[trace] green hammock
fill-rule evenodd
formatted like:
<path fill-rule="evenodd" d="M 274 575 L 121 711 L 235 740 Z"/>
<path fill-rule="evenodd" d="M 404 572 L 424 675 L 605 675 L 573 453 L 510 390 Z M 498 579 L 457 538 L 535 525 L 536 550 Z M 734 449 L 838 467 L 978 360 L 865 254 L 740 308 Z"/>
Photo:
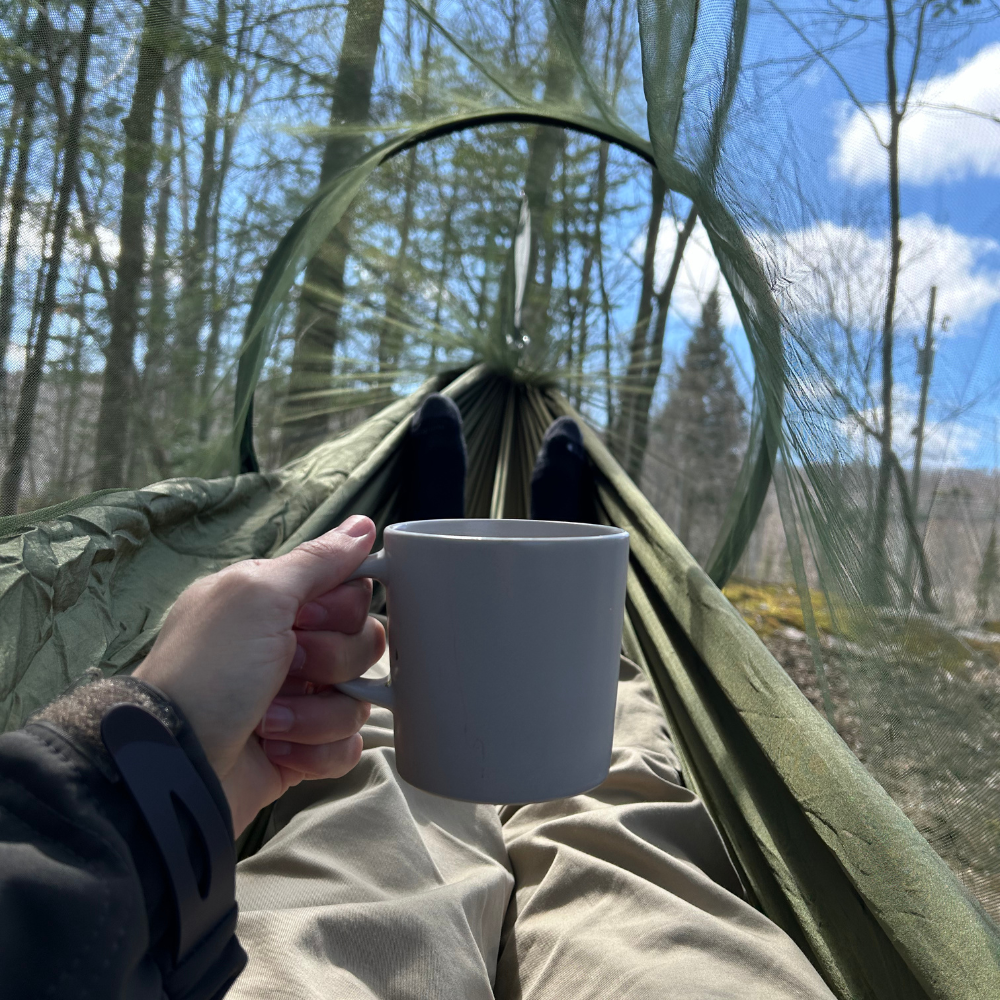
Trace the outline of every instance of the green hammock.
<path fill-rule="evenodd" d="M 796 687 L 611 456 L 597 435 L 585 427 L 585 442 L 598 471 L 598 508 L 602 519 L 628 529 L 632 540 L 624 649 L 650 673 L 659 694 L 689 782 L 705 800 L 728 845 L 753 902 L 796 941 L 840 998 L 992 998 L 1000 995 L 1000 942 L 994 925 L 908 820 Z M 177 479 L 132 492 L 117 492 L 47 521 L 34 521 L 0 544 L 0 655 L 5 666 L 0 693 L 4 729 L 14 728 L 82 675 L 128 672 L 145 656 L 172 601 L 193 579 L 240 559 L 276 556 L 359 511 L 374 518 L 380 529 L 396 518 L 400 448 L 412 414 L 429 392 L 441 390 L 462 409 L 468 446 L 467 512 L 470 516 L 525 517 L 530 474 L 541 436 L 553 418 L 574 411 L 552 386 L 518 382 L 478 365 L 458 375 L 441 376 L 278 472 L 215 480 Z"/>

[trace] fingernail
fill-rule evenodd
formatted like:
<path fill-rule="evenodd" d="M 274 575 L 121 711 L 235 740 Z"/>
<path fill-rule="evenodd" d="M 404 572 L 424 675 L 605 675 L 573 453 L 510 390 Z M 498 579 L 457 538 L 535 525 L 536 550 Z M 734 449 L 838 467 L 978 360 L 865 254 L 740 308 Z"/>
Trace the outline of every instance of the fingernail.
<path fill-rule="evenodd" d="M 266 754 L 270 757 L 284 757 L 291 753 L 292 743 L 282 741 L 264 740 L 263 745 Z"/>
<path fill-rule="evenodd" d="M 362 537 L 368 534 L 370 530 L 370 521 L 365 515 L 353 515 L 340 524 L 335 530 L 353 537 Z"/>
<path fill-rule="evenodd" d="M 299 673 L 303 670 L 306 660 L 306 654 L 303 647 L 297 646 L 291 663 L 289 669 L 289 674 L 295 674 Z"/>
<path fill-rule="evenodd" d="M 316 602 L 311 602 L 302 606 L 299 611 L 296 618 L 296 627 L 303 628 L 314 628 L 327 622 L 328 616 L 327 610 L 320 604 Z"/>
<path fill-rule="evenodd" d="M 263 730 L 264 734 L 286 732 L 292 727 L 295 718 L 292 710 L 285 706 L 273 704 L 268 708 L 263 721 Z"/>

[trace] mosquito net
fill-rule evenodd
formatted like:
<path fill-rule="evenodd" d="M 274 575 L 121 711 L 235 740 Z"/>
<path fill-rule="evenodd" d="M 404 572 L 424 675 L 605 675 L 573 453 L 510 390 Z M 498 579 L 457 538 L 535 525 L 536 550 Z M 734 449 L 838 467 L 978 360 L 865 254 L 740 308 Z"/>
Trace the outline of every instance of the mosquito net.
<path fill-rule="evenodd" d="M 993 918 L 1000 917 L 1000 598 L 997 353 L 1000 330 L 1000 18 L 991 0 L 790 4 L 635 0 L 149 0 L 145 4 L 4 0 L 0 41 L 0 359 L 0 533 L 8 537 L 108 492 L 180 476 L 217 477 L 280 469 L 439 376 L 479 363 L 528 387 L 560 389 L 814 705 Z"/>

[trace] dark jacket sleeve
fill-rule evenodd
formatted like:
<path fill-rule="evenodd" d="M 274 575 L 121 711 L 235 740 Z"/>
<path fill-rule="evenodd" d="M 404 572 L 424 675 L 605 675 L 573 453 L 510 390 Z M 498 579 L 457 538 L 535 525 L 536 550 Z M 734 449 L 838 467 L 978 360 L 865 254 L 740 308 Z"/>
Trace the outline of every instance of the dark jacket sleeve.
<path fill-rule="evenodd" d="M 235 936 L 236 906 L 177 967 L 173 961 L 176 921 L 165 868 L 155 842 L 100 738 L 100 719 L 114 703 L 137 704 L 164 723 L 188 756 L 232 833 L 231 819 L 224 793 L 194 734 L 179 711 L 156 689 L 128 677 L 98 681 L 57 700 L 20 730 L 0 736 L 0 988 L 3 997 L 114 1000 L 214 1000 L 223 996 L 247 961 Z"/>

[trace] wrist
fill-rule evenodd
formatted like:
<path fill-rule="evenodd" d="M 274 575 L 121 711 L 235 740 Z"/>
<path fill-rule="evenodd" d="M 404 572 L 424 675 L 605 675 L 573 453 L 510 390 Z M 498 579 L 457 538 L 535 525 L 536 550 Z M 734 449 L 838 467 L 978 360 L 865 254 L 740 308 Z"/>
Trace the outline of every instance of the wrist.
<path fill-rule="evenodd" d="M 151 955 L 166 977 L 166 982 L 180 982 L 193 966 L 210 965 L 209 977 L 230 980 L 246 962 L 233 934 L 235 917 L 233 833 L 228 803 L 217 778 L 183 713 L 162 691 L 135 677 L 114 677 L 76 688 L 32 717 L 26 728 L 56 748 L 62 745 L 64 759 L 77 754 L 76 777 L 106 820 L 110 821 L 128 849 L 145 902 Z M 178 905 L 177 878 L 178 858 L 188 873 L 188 884 L 201 882 L 226 888 L 225 898 L 216 893 L 211 909 L 202 909 L 201 919 L 185 918 Z M 124 709 L 141 717 L 137 741 L 119 726 L 117 742 L 104 740 L 101 727 Z M 128 746 L 124 757 L 117 754 L 125 744 L 151 741 L 157 745 L 153 754 L 131 754 L 133 767 L 130 782 Z M 175 847 L 172 864 L 163 847 L 164 818 Z M 159 795 L 160 810 L 145 808 L 141 799 Z M 205 828 L 213 832 L 214 851 L 205 856 Z M 186 808 L 175 807 L 177 785 Z M 165 768 L 162 751 L 157 759 L 156 750 L 173 752 Z M 191 810 L 192 793 L 197 807 Z"/>
<path fill-rule="evenodd" d="M 32 716 L 30 722 L 54 727 L 110 782 L 117 783 L 120 777 L 101 736 L 101 722 L 106 712 L 114 705 L 124 703 L 135 705 L 143 709 L 159 721 L 175 738 L 183 729 L 188 728 L 185 717 L 166 693 L 146 681 L 134 676 L 118 676 L 92 681 L 74 688 Z"/>

